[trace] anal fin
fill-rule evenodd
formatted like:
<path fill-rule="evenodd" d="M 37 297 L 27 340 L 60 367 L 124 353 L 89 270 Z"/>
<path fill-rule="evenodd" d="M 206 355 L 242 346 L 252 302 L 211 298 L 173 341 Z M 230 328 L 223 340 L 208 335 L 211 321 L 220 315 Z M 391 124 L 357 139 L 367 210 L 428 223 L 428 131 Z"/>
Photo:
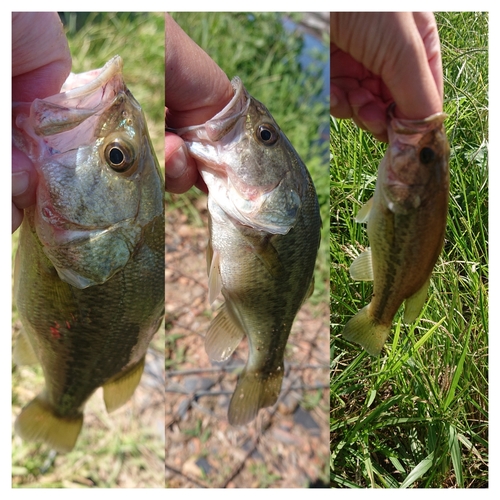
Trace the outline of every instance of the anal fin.
<path fill-rule="evenodd" d="M 144 369 L 145 361 L 145 356 L 139 362 L 117 378 L 103 385 L 103 392 L 104 400 L 108 413 L 109 413 L 121 407 L 130 399 L 139 383 Z"/>
<path fill-rule="evenodd" d="M 404 322 L 407 324 L 412 323 L 417 317 L 422 309 L 427 297 L 427 294 L 430 283 L 430 277 L 419 290 L 413 295 L 407 299 L 406 299 L 404 311 Z"/>
<path fill-rule="evenodd" d="M 311 297 L 314 292 L 315 284 L 315 279 L 313 274 L 313 277 L 312 277 L 306 293 L 305 295 L 302 303 L 306 303 L 304 302 Z"/>

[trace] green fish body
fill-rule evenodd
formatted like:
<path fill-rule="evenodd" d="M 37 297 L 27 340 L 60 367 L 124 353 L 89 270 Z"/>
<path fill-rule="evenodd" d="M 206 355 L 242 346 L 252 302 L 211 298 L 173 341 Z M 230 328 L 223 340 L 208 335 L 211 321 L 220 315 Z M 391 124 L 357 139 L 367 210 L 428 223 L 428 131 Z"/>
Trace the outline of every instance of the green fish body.
<path fill-rule="evenodd" d="M 371 248 L 358 256 L 351 266 L 351 277 L 356 280 L 373 280 L 373 297 L 370 303 L 358 312 L 344 327 L 343 337 L 359 344 L 373 356 L 379 355 L 389 334 L 393 319 L 401 304 L 406 300 L 404 319 L 407 323 L 414 321 L 420 312 L 426 299 L 431 273 L 443 246 L 446 225 L 449 189 L 449 147 L 443 124 L 445 116 L 442 112 L 423 120 L 415 121 L 391 118 L 389 128 L 389 147 L 379 167 L 374 196 L 360 211 L 355 219 L 359 222 L 367 221 L 367 232 Z"/>

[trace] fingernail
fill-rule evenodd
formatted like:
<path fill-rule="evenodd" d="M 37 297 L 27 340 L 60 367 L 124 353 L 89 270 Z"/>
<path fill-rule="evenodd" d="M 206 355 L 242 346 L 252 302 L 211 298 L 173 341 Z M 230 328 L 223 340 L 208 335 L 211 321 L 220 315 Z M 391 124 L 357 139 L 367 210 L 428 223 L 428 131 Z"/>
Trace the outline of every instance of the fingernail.
<path fill-rule="evenodd" d="M 26 192 L 29 186 L 29 174 L 24 171 L 12 173 L 12 196 L 17 196 L 21 195 Z"/>
<path fill-rule="evenodd" d="M 170 157 L 166 163 L 166 176 L 175 179 L 179 178 L 186 173 L 187 161 L 185 148 L 182 144 Z"/>

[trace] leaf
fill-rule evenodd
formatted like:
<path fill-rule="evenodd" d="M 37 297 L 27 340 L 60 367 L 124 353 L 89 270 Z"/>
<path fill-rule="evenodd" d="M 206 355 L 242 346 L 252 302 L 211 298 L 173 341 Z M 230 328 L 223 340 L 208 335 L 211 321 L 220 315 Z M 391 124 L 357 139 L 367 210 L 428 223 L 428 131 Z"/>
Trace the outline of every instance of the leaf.
<path fill-rule="evenodd" d="M 419 463 L 408 475 L 399 488 L 407 488 L 417 481 L 419 479 L 432 467 L 434 459 L 434 452 L 431 452 L 428 456 Z"/>
<path fill-rule="evenodd" d="M 462 470 L 462 462 L 461 451 L 457 433 L 456 428 L 450 424 L 449 429 L 449 436 L 448 443 L 451 457 L 458 487 L 460 488 L 464 487 L 463 475 Z"/>

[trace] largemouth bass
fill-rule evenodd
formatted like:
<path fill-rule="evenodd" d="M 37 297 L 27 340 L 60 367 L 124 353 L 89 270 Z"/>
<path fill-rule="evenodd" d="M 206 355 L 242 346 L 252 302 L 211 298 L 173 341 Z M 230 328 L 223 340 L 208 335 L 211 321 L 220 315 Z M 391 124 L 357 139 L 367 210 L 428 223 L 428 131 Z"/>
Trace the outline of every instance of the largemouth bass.
<path fill-rule="evenodd" d="M 99 386 L 103 386 L 106 409 L 111 412 L 125 403 L 132 395 L 141 378 L 146 350 L 163 317 L 164 301 L 164 186 L 141 108 L 123 82 L 121 57 L 116 56 L 101 69 L 69 77 L 60 94 L 42 100 L 14 105 L 13 137 L 15 145 L 27 153 L 35 165 L 39 179 L 36 205 L 26 210 L 20 233 L 15 273 L 15 299 L 24 331 L 14 347 L 13 359 L 18 364 L 40 361 L 45 379 L 45 390 L 26 406 L 16 420 L 15 429 L 23 439 L 43 441 L 59 452 L 69 452 L 74 446 L 83 422 L 84 404 Z"/>
<path fill-rule="evenodd" d="M 446 114 L 439 113 L 419 121 L 398 119 L 389 114 L 389 146 L 379 168 L 374 196 L 359 212 L 356 218 L 358 222 L 367 221 L 367 232 L 371 248 L 358 256 L 350 267 L 351 277 L 356 280 L 374 280 L 373 300 L 355 315 L 346 325 L 343 332 L 345 338 L 360 345 L 373 356 L 379 355 L 389 334 L 393 319 L 401 304 L 405 301 L 404 321 L 411 324 L 420 312 L 426 299 L 431 273 L 443 246 L 446 223 L 449 191 L 449 147 L 443 124 Z"/>
<path fill-rule="evenodd" d="M 224 109 L 203 125 L 188 127 L 176 131 L 185 141 L 190 153 L 196 160 L 209 191 L 210 237 L 207 252 L 207 263 L 209 279 L 209 299 L 212 304 L 221 291 L 226 301 L 211 323 L 205 341 L 206 351 L 213 361 L 227 360 L 246 334 L 249 344 L 249 357 L 230 402 L 227 420 L 234 425 L 245 424 L 254 419 L 260 409 L 274 404 L 279 396 L 284 370 L 284 351 L 293 321 L 301 305 L 313 289 L 313 273 L 320 237 L 320 219 L 318 201 L 313 183 L 304 164 L 265 106 L 247 93 L 240 79 L 236 77 L 231 81 L 236 94 Z"/>

